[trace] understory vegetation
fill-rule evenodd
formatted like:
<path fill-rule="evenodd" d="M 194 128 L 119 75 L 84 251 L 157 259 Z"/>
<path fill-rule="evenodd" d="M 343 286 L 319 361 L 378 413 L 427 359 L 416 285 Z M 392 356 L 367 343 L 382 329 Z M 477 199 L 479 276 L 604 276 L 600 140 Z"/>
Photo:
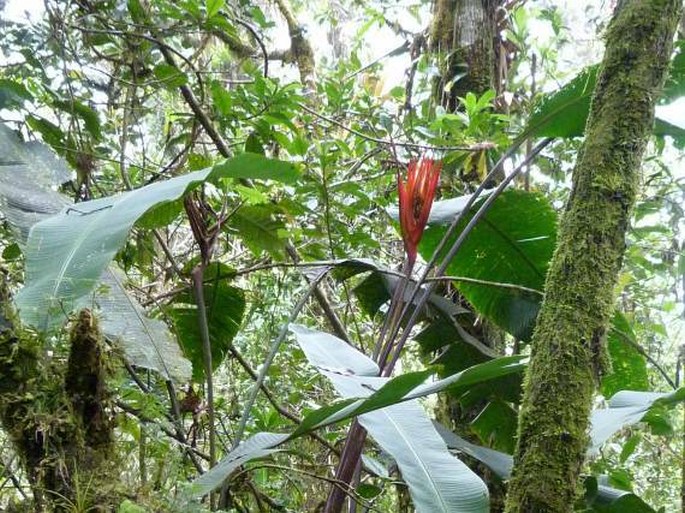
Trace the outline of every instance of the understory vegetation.
<path fill-rule="evenodd" d="M 557 2 L 542 0 L 176 0 L 48 0 L 0 6 L 0 181 L 0 510 L 10 512 L 397 512 L 401 513 L 588 512 L 638 513 L 685 511 L 684 343 L 685 339 L 685 106 L 685 30 L 681 1 Z"/>

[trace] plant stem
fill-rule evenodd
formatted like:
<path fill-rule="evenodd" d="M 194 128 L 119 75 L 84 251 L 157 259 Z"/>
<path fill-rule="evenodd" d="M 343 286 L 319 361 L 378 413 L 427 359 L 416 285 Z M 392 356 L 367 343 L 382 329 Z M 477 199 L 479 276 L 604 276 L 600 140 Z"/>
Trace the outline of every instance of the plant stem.
<path fill-rule="evenodd" d="M 392 295 L 390 306 L 374 350 L 373 358 L 382 370 L 384 363 L 391 351 L 393 344 L 393 337 L 386 338 L 387 333 L 396 333 L 395 327 L 400 323 L 405 291 L 414 265 L 406 259 L 404 267 L 404 275 Z M 336 472 L 335 478 L 336 482 L 343 482 L 349 485 L 352 481 L 359 464 L 367 432 L 359 423 L 356 418 L 352 424 L 345 440 L 344 446 Z M 323 513 L 339 513 L 343 506 L 347 493 L 343 488 L 334 485 L 330 490 Z"/>
<path fill-rule="evenodd" d="M 214 396 L 212 370 L 213 370 L 210 338 L 208 325 L 203 283 L 205 264 L 201 263 L 193 270 L 192 275 L 195 299 L 197 304 L 198 316 L 202 346 L 203 365 L 205 376 L 207 391 L 207 406 L 209 430 L 208 432 L 209 444 L 209 468 L 216 466 L 216 433 L 214 403 Z M 214 507 L 215 497 L 212 495 L 210 499 L 213 511 Z"/>
<path fill-rule="evenodd" d="M 286 323 L 284 323 L 277 337 L 272 344 L 263 364 L 260 369 L 259 374 L 251 391 L 242 413 L 233 443 L 232 448 L 235 449 L 241 441 L 253 406 L 260 389 L 263 385 L 265 379 L 269 369 L 288 331 L 288 327 L 290 323 L 294 322 L 298 315 L 309 299 L 316 291 L 320 282 L 327 273 L 321 273 L 316 279 L 311 282 L 308 290 L 293 309 Z"/>

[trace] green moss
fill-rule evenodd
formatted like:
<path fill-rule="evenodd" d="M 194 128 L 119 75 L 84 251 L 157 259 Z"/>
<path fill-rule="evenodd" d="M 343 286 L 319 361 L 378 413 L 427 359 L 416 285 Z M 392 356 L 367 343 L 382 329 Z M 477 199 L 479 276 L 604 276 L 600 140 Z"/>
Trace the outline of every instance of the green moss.
<path fill-rule="evenodd" d="M 653 122 L 654 102 L 664 78 L 681 2 L 673 0 L 634 0 L 626 2 L 611 24 L 607 36 L 606 52 L 586 128 L 585 141 L 573 174 L 573 188 L 559 227 L 558 244 L 547 275 L 546 293 L 533 339 L 531 363 L 525 381 L 513 478 L 510 483 L 506 511 L 510 513 L 537 512 L 555 513 L 570 512 L 578 491 L 578 481 L 586 450 L 588 422 L 596 384 L 608 362 L 604 339 L 614 306 L 614 288 L 621 267 L 631 210 L 638 190 L 640 162 Z"/>
<path fill-rule="evenodd" d="M 107 410 L 108 400 L 105 382 L 109 374 L 107 362 L 103 352 L 102 336 L 92 315 L 86 309 L 81 313 L 72 330 L 69 364 L 66 374 L 55 364 L 47 364 L 43 358 L 43 341 L 35 334 L 21 328 L 12 306 L 6 280 L 1 280 L 0 286 L 0 421 L 22 463 L 34 492 L 33 502 L 22 505 L 32 511 L 41 511 L 49 504 L 55 511 L 70 510 L 70 503 L 85 503 L 99 507 L 117 499 L 110 491 L 116 480 L 112 471 L 111 444 L 113 426 Z M 88 476 L 88 483 L 83 482 L 83 476 Z"/>

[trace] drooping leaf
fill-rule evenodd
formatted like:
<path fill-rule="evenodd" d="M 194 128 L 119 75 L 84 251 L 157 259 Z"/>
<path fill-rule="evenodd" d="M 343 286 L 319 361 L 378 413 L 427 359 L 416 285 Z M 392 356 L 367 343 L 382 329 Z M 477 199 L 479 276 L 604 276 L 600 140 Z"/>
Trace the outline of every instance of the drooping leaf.
<path fill-rule="evenodd" d="M 355 349 L 346 342 L 330 334 L 310 329 L 300 325 L 293 324 L 288 328 L 295 335 L 299 345 L 305 353 L 310 364 L 318 368 L 349 375 L 366 376 L 378 376 L 380 370 L 377 364 L 365 355 Z"/>
<path fill-rule="evenodd" d="M 260 178 L 287 178 L 294 168 L 289 164 L 259 156 L 246 157 L 240 156 L 227 160 L 216 167 L 161 181 L 123 194 L 81 203 L 75 208 L 67 208 L 58 214 L 40 222 L 31 228 L 26 253 L 26 276 L 25 285 L 16 298 L 22 320 L 43 330 L 52 329 L 65 319 L 65 313 L 88 304 L 90 293 L 104 270 L 125 241 L 134 223 L 147 211 L 154 206 L 180 198 L 187 189 L 203 181 L 224 177 L 241 178 L 250 178 L 256 169 Z M 261 162 L 261 168 L 257 167 L 257 161 Z"/>
<path fill-rule="evenodd" d="M 609 400 L 607 408 L 596 409 L 592 412 L 590 436 L 591 442 L 589 452 L 593 454 L 614 434 L 623 428 L 641 421 L 654 406 L 662 406 L 669 407 L 685 400 L 685 388 L 681 388 L 673 392 L 669 393 L 634 391 L 621 391 L 617 393 Z"/>
<path fill-rule="evenodd" d="M 407 385 L 425 381 L 428 375 L 426 372 L 412 373 L 416 376 L 405 375 L 391 379 L 368 397 L 364 399 L 349 398 L 340 400 L 316 410 L 305 416 L 298 429 L 289 435 L 283 435 L 282 439 L 274 440 L 273 444 L 261 443 L 250 451 L 244 450 L 237 455 L 235 451 L 228 454 L 222 462 L 230 463 L 240 456 L 240 464 L 264 455 L 263 450 L 272 449 L 287 441 L 301 437 L 317 429 L 395 404 L 426 396 L 451 387 L 467 387 L 508 374 L 521 372 L 526 363 L 526 358 L 517 357 L 505 357 L 470 368 L 445 379 L 411 388 Z M 210 477 L 205 478 L 217 488 L 238 465 L 228 465 L 224 466 L 220 465 L 209 471 Z M 198 489 L 197 496 L 202 496 L 214 489 L 208 486 Z M 222 471 L 218 467 L 229 470 Z"/>
<path fill-rule="evenodd" d="M 446 272 L 451 276 L 482 280 L 483 284 L 456 280 L 455 285 L 477 311 L 496 324 L 519 339 L 529 340 L 539 308 L 547 267 L 555 247 L 556 233 L 556 214 L 546 199 L 538 194 L 515 190 L 510 190 L 500 196 L 466 239 L 460 251 L 449 264 Z M 447 229 L 445 225 L 434 225 L 427 228 L 419 249 L 425 259 L 430 258 Z M 463 218 L 457 233 L 461 231 L 477 208 Z"/>
<path fill-rule="evenodd" d="M 61 129 L 61 128 L 52 122 L 42 117 L 34 115 L 30 115 L 26 117 L 26 122 L 29 127 L 36 132 L 41 134 L 43 140 L 53 148 L 63 148 L 65 144 L 66 134 Z"/>
<path fill-rule="evenodd" d="M 49 148 L 39 143 L 22 143 L 4 125 L 0 125 L 0 148 L 6 151 L 0 151 L 0 208 L 17 236 L 21 247 L 25 244 L 31 227 L 37 222 L 53 215 L 72 203 L 68 198 L 51 189 L 50 185 L 57 185 L 69 178 L 69 171 L 64 162 L 56 157 Z M 110 264 L 99 277 L 100 286 L 94 292 L 89 306 L 99 307 L 103 332 L 107 337 L 120 343 L 128 360 L 135 366 L 155 370 L 166 378 L 184 382 L 190 378 L 190 363 L 183 357 L 178 346 L 165 324 L 146 315 L 142 307 L 124 288 L 125 276 L 115 265 Z"/>
<path fill-rule="evenodd" d="M 126 290 L 124 285 L 126 278 L 123 272 L 112 264 L 100 276 L 101 286 L 95 290 L 93 301 L 99 308 L 102 329 L 107 337 L 117 341 L 121 346 L 127 359 L 135 366 L 157 371 L 166 379 L 173 380 L 179 383 L 186 383 L 191 377 L 191 365 L 181 352 L 178 344 L 163 321 L 149 317 L 141 306 Z"/>
<path fill-rule="evenodd" d="M 70 115 L 80 119 L 82 121 L 85 128 L 97 142 L 102 138 L 102 132 L 98 113 L 91 107 L 77 100 L 67 100 L 55 99 L 52 103 L 53 107 L 57 108 Z"/>
<path fill-rule="evenodd" d="M 213 369 L 217 368 L 223 361 L 235 336 L 239 330 L 245 308 L 245 299 L 243 290 L 228 283 L 234 272 L 224 264 L 217 262 L 209 265 L 205 271 L 204 299 L 206 305 Z M 190 358 L 193 368 L 193 380 L 203 382 L 204 372 L 202 343 L 195 297 L 191 291 L 184 291 L 173 298 L 167 312 L 171 318 L 184 353 Z"/>
<path fill-rule="evenodd" d="M 599 484 L 598 479 L 592 475 L 584 479 L 585 492 L 584 499 L 585 505 L 590 511 L 598 513 L 656 513 L 656 511 L 636 495 L 629 491 L 617 489 L 603 484 Z"/>
<path fill-rule="evenodd" d="M 654 510 L 638 497 L 629 491 L 621 490 L 604 485 L 599 485 L 595 476 L 589 476 L 584 479 L 585 488 L 584 505 L 590 511 L 600 513 L 654 513 Z M 434 422 L 435 427 L 450 448 L 464 453 L 476 459 L 487 466 L 501 479 L 505 480 L 510 477 L 513 466 L 513 457 L 508 454 L 471 443 L 465 440 L 438 423 Z"/>
<path fill-rule="evenodd" d="M 220 487 L 231 474 L 236 469 L 251 460 L 266 456 L 277 451 L 277 447 L 281 444 L 286 441 L 289 435 L 273 433 L 258 433 L 242 443 L 214 467 L 210 469 L 192 482 L 192 486 L 190 491 L 190 495 L 196 497 L 201 497 Z"/>
<path fill-rule="evenodd" d="M 488 494 L 484 483 L 465 465 L 450 454 L 418 402 L 408 401 L 361 415 L 358 420 L 380 446 L 394 458 L 409 489 L 417 512 L 467 512 L 488 511 Z M 298 326 L 291 326 L 292 330 L 309 361 L 331 381 L 339 394 L 346 398 L 369 396 L 372 390 L 377 389 L 388 382 L 388 378 L 373 377 L 378 373 L 378 368 L 374 362 L 348 344 L 328 334 L 317 332 Z"/>
<path fill-rule="evenodd" d="M 438 422 L 434 422 L 434 426 L 440 435 L 445 441 L 449 448 L 458 450 L 480 461 L 486 465 L 502 479 L 509 479 L 513 466 L 513 459 L 511 455 L 503 452 L 474 444 L 466 440 L 454 433 Z"/>

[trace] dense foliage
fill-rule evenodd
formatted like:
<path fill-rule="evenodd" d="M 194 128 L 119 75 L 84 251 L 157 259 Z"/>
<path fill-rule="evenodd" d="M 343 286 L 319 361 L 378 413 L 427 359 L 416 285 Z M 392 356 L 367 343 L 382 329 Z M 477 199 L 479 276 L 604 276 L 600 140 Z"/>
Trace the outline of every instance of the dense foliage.
<path fill-rule="evenodd" d="M 439 46 L 442 2 L 185 0 L 177 1 L 47 0 L 31 21 L 0 20 L 0 192 L 2 271 L 0 326 L 0 509 L 11 511 L 324 511 L 350 497 L 350 511 L 501 512 L 504 487 L 511 471 L 523 374 L 557 236 L 557 219 L 569 192 L 570 170 L 580 147 L 598 72 L 596 62 L 567 62 L 568 53 L 585 55 L 587 39 L 597 43 L 611 12 L 563 10 L 546 1 L 496 1 L 495 78 L 478 91 L 473 62 Z M 685 40 L 678 40 L 643 166 L 643 175 L 616 295 L 616 309 L 606 342 L 610 363 L 599 384 L 577 511 L 674 511 L 681 503 L 683 366 L 685 272 L 683 147 L 685 130 L 672 120 L 685 88 Z M 441 160 L 440 183 L 405 196 L 399 213 L 397 188 L 421 158 Z M 436 192 L 423 237 L 422 218 L 407 244 L 411 216 L 424 217 Z M 420 236 L 416 265 L 404 254 Z M 583 29 L 569 28 L 582 15 Z"/>

